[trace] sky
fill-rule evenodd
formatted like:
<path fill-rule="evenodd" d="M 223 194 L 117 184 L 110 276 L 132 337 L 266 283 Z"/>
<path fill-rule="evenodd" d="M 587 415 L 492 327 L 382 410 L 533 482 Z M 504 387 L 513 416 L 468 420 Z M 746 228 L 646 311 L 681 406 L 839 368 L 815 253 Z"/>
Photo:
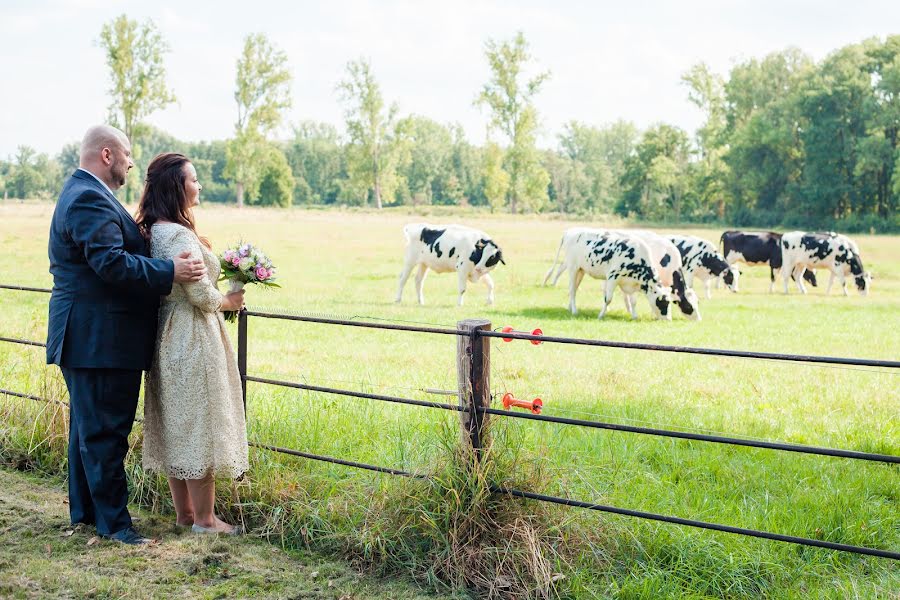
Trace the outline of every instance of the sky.
<path fill-rule="evenodd" d="M 122 14 L 139 21 L 151 19 L 172 48 L 165 58 L 168 82 L 179 101 L 145 120 L 186 142 L 230 138 L 236 117 L 234 94 L 236 61 L 247 34 L 262 32 L 288 55 L 294 103 L 278 136 L 289 139 L 292 125 L 303 120 L 325 121 L 341 127 L 344 112 L 334 89 L 352 59 L 368 58 L 387 102 L 397 102 L 401 114 L 419 114 L 441 122 L 461 124 L 471 142 L 482 143 L 486 137 L 487 113 L 472 103 L 490 74 L 484 54 L 486 40 L 506 40 L 523 31 L 534 58 L 528 72 L 550 71 L 551 76 L 535 100 L 541 118 L 540 146 L 554 147 L 565 123 L 575 120 L 599 126 L 622 118 L 644 128 L 661 120 L 694 132 L 703 116 L 687 99 L 687 90 L 679 78 L 693 65 L 702 61 L 724 76 L 738 63 L 793 46 L 820 60 L 837 48 L 871 37 L 900 33 L 900 2 L 863 0 L 850 1 L 764 0 L 595 1 L 409 0 L 249 1 L 213 0 L 1 0 L 0 15 L 0 158 L 12 155 L 21 144 L 55 155 L 66 143 L 79 140 L 88 126 L 106 120 L 110 82 L 103 52 L 97 42 L 103 24 Z"/>

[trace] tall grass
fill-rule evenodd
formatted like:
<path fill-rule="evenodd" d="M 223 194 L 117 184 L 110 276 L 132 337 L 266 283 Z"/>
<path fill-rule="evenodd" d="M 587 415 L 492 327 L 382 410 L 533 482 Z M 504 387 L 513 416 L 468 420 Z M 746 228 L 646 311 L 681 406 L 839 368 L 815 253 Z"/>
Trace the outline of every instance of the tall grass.
<path fill-rule="evenodd" d="M 900 549 L 900 476 L 893 466 L 497 418 L 491 418 L 493 444 L 485 471 L 473 472 L 459 453 L 458 414 L 253 384 L 248 401 L 250 437 L 256 441 L 431 475 L 429 480 L 409 480 L 253 450 L 251 472 L 243 482 L 219 482 L 220 506 L 273 540 L 341 553 L 367 568 L 385 574 L 408 573 L 436 587 L 463 587 L 491 597 L 887 597 L 900 586 L 900 577 L 891 562 L 488 495 L 485 482 L 648 511 L 872 547 Z M 567 314 L 565 289 L 539 287 L 565 223 L 480 216 L 476 223 L 501 243 L 509 266 L 496 271 L 497 307 L 484 307 L 481 287 L 472 286 L 461 311 L 455 305 L 455 278 L 429 275 L 425 307 L 414 306 L 410 288 L 401 307 L 391 303 L 402 245 L 400 226 L 414 217 L 352 213 L 214 209 L 197 215 L 201 227 L 219 247 L 242 236 L 263 246 L 281 267 L 283 290 L 269 294 L 250 289 L 247 303 L 262 310 L 319 312 L 451 325 L 461 318 L 481 316 L 522 329 L 540 326 L 547 334 L 686 345 L 896 359 L 899 354 L 900 238 L 858 236 L 867 267 L 877 273 L 872 296 L 769 295 L 767 271 L 745 269 L 741 295 L 720 291 L 701 305 L 704 321 L 660 323 L 648 320 L 645 300 L 637 323 L 629 320 L 617 299 L 605 321 L 598 322 L 599 284 L 584 282 L 576 318 Z M 546 414 L 900 454 L 900 382 L 892 372 L 604 349 L 492 342 L 492 390 L 544 398 Z M 368 330 L 250 318 L 250 374 L 432 400 L 421 388 L 455 389 L 455 338 Z M 17 452 L 48 471 L 63 472 L 65 445 L 61 427 L 35 402 L 3 398 L 3 456 Z M 22 273 L 0 272 L 0 280 L 48 286 L 44 239 L 49 208 L 28 206 L 26 212 L 1 213 L 0 248 L 17 249 Z M 0 385 L 33 393 L 59 376 L 42 366 L 40 350 L 0 345 Z M 43 339 L 47 298 L 0 291 L 4 306 L 2 335 Z M 139 470 L 139 426 L 128 468 L 137 501 L 168 511 L 165 483 Z M 715 240 L 716 230 L 699 233 Z"/>

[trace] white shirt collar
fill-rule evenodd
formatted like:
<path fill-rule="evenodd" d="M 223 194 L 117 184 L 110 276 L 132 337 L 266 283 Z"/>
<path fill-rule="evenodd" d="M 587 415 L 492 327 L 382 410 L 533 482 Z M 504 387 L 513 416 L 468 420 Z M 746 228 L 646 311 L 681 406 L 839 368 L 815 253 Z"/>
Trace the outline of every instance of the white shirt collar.
<path fill-rule="evenodd" d="M 90 175 L 95 179 L 115 198 L 115 195 L 105 182 L 104 182 L 92 172 L 82 167 L 79 167 L 78 170 L 82 171 Z"/>

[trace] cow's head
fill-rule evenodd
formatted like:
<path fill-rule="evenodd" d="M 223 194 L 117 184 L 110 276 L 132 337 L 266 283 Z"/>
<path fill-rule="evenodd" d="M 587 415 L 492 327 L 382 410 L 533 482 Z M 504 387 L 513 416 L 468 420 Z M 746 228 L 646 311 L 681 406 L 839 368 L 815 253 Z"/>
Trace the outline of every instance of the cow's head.
<path fill-rule="evenodd" d="M 655 319 L 672 320 L 671 309 L 672 298 L 670 288 L 657 284 L 651 284 L 647 289 L 647 295 L 650 303 L 652 315 Z"/>
<path fill-rule="evenodd" d="M 476 242 L 475 248 L 469 257 L 474 267 L 474 272 L 480 276 L 490 271 L 499 264 L 506 264 L 503 258 L 501 249 L 491 239 L 482 238 Z"/>
<path fill-rule="evenodd" d="M 676 269 L 673 273 L 673 282 L 672 289 L 674 298 L 682 313 L 690 320 L 700 320 L 699 305 L 699 300 L 693 289 L 687 288 L 682 272 Z"/>
<path fill-rule="evenodd" d="M 739 279 L 741 273 L 737 265 L 731 265 L 723 271 L 722 276 L 725 285 L 733 292 L 739 292 Z"/>
<path fill-rule="evenodd" d="M 872 275 L 865 271 L 860 257 L 856 254 L 851 252 L 848 261 L 850 271 L 854 278 L 854 281 L 859 292 L 862 296 L 866 296 L 871 285 Z"/>
<path fill-rule="evenodd" d="M 864 272 L 862 275 L 856 276 L 854 278 L 855 283 L 859 292 L 861 296 L 867 296 L 869 290 L 871 286 L 872 276 L 869 272 Z"/>

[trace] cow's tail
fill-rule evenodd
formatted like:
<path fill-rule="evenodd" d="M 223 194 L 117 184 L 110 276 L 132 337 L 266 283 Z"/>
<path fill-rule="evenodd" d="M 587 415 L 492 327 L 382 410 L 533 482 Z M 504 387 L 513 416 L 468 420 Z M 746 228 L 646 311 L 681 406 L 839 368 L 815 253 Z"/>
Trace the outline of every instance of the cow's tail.
<path fill-rule="evenodd" d="M 566 240 L 566 236 L 563 235 L 558 248 L 553 264 L 547 272 L 543 281 L 543 285 L 546 286 L 550 278 L 553 275 L 559 263 L 560 268 L 560 272 L 556 275 L 553 283 L 555 284 L 564 267 L 564 263 L 560 263 L 560 255 Z"/>
<path fill-rule="evenodd" d="M 415 230 L 421 228 L 421 224 L 411 224 L 404 225 L 403 232 L 406 244 L 407 246 L 414 239 L 419 236 L 415 234 Z"/>

